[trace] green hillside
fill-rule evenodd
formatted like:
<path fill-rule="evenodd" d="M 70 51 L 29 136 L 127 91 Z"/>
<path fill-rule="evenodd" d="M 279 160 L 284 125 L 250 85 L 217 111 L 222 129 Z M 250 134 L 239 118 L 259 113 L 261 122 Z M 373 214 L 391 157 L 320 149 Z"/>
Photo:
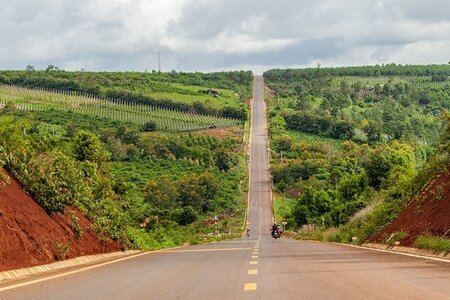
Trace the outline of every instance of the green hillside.
<path fill-rule="evenodd" d="M 246 175 L 244 133 L 248 110 L 245 102 L 251 83 L 251 72 L 237 72 L 204 74 L 196 73 L 90 73 L 57 71 L 39 72 L 1 71 L 0 79 L 0 165 L 21 182 L 27 192 L 48 212 L 61 212 L 65 206 L 77 206 L 93 223 L 92 228 L 100 239 L 110 237 L 120 242 L 125 247 L 151 249 L 232 237 L 240 234 L 244 209 L 244 191 L 246 187 Z M 217 224 L 221 236 L 209 235 L 216 229 L 209 220 L 217 215 L 221 218 Z M 221 94 L 217 97 L 201 92 L 197 93 L 197 89 L 217 91 Z M 163 93 L 168 99 L 157 97 L 156 93 Z"/>
<path fill-rule="evenodd" d="M 91 96 L 73 95 L 67 92 L 51 92 L 43 90 L 35 90 L 6 85 L 0 85 L 0 107 L 7 107 L 21 111 L 44 111 L 51 110 L 69 112 L 101 118 L 104 118 L 126 123 L 132 123 L 142 127 L 150 123 L 154 124 L 152 130 L 170 131 L 174 132 L 179 131 L 190 131 L 208 128 L 215 128 L 239 125 L 241 121 L 237 119 L 227 118 L 216 116 L 178 111 L 140 103 L 135 103 L 124 100 L 108 99 L 95 98 Z"/>
<path fill-rule="evenodd" d="M 398 66 L 393 64 L 380 66 L 270 70 L 263 75 L 269 88 L 268 95 L 272 157 L 272 174 L 276 191 L 286 196 L 291 204 L 282 217 L 288 219 L 291 228 L 299 228 L 305 224 L 316 224 L 319 229 L 312 236 L 319 238 L 351 242 L 351 237 L 357 236 L 359 241 L 363 241 L 393 219 L 424 184 L 424 170 L 436 156 L 436 152 L 448 122 L 444 117 L 450 106 L 450 65 L 412 66 Z"/>

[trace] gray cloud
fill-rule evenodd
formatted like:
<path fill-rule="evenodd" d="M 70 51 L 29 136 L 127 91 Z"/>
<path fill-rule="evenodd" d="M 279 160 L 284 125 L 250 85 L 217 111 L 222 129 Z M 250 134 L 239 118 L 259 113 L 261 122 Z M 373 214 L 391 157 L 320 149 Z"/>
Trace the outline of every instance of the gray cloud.
<path fill-rule="evenodd" d="M 450 7 L 447 0 L 345 0 L 341 1 L 329 0 L 307 1 L 291 0 L 151 0 L 19 0 L 3 3 L 0 12 L 0 69 L 23 69 L 28 63 L 42 69 L 51 64 L 70 70 L 84 68 L 90 70 L 140 70 L 156 68 L 158 51 L 162 52 L 162 65 L 164 70 L 208 71 L 213 70 L 250 68 L 258 72 L 271 67 L 310 66 L 320 61 L 324 66 L 367 64 L 389 62 L 404 63 L 447 63 L 450 49 Z"/>

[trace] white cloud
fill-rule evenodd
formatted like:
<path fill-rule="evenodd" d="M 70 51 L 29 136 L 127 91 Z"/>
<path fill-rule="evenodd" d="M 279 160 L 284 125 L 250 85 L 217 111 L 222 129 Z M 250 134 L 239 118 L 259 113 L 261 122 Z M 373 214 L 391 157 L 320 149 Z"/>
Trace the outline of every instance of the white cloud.
<path fill-rule="evenodd" d="M 188 53 L 197 53 L 202 52 L 222 54 L 250 54 L 258 52 L 271 51 L 282 48 L 294 42 L 293 40 L 287 39 L 263 39 L 265 40 L 257 39 L 249 35 L 231 32 L 225 32 L 214 38 L 206 40 L 175 38 L 163 38 L 161 44 L 173 51 L 184 51 Z"/>
<path fill-rule="evenodd" d="M 219 36 L 215 39 L 207 43 L 207 49 L 211 52 L 220 52 L 228 54 L 251 54 L 257 52 L 271 51 L 279 49 L 293 43 L 294 41 L 290 39 L 279 39 L 273 38 L 261 40 L 251 36 L 243 34 L 235 33 L 231 33 L 225 32 Z"/>
<path fill-rule="evenodd" d="M 185 70 L 215 70 L 245 67 L 260 70 L 265 67 L 311 65 L 319 61 L 324 65 L 368 64 L 388 62 L 405 63 L 438 63 L 447 61 L 450 48 L 450 7 L 447 0 L 364 0 L 324 0 L 318 1 L 290 0 L 139 0 L 19 0 L 3 3 L 0 12 L 0 69 L 11 68 L 22 69 L 28 64 L 33 64 L 39 68 L 52 64 L 69 69 L 124 70 L 138 70 L 156 68 L 156 52 L 162 51 L 164 70 L 176 69 Z"/>

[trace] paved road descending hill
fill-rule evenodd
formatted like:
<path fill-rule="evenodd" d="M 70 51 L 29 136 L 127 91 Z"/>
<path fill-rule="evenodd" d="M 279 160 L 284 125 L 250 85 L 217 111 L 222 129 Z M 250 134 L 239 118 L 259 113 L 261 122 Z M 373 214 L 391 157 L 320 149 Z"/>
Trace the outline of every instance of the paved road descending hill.
<path fill-rule="evenodd" d="M 450 267 L 396 255 L 392 255 L 339 245 L 297 241 L 287 239 L 273 240 L 268 233 L 271 222 L 269 175 L 268 171 L 265 114 L 263 99 L 263 82 L 261 77 L 255 77 L 254 97 L 252 111 L 250 205 L 249 218 L 250 237 L 209 245 L 183 247 L 172 250 L 150 253 L 116 263 L 45 281 L 6 290 L 0 284 L 0 299 L 450 299 Z"/>

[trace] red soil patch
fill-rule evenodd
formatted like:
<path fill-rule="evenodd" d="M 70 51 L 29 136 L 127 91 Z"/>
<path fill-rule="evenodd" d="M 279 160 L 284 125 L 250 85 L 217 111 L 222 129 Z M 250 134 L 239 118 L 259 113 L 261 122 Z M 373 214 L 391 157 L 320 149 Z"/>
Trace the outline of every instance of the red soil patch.
<path fill-rule="evenodd" d="M 0 271 L 28 267 L 50 263 L 57 260 L 56 243 L 62 243 L 70 245 L 66 258 L 73 258 L 78 256 L 96 254 L 121 250 L 119 245 L 116 241 L 101 242 L 97 239 L 95 234 L 88 228 L 91 223 L 78 209 L 71 207 L 66 207 L 64 214 L 53 214 L 49 215 L 29 196 L 23 191 L 17 180 L 11 179 L 10 183 L 4 189 L 0 189 Z M 72 216 L 76 216 L 82 229 L 82 238 L 78 239 L 72 229 Z"/>
<path fill-rule="evenodd" d="M 277 95 L 275 91 L 269 88 L 266 89 L 266 90 L 269 96 L 272 97 L 276 97 Z"/>
<path fill-rule="evenodd" d="M 450 228 L 450 176 L 449 172 L 444 172 L 436 176 L 430 183 L 428 183 L 425 187 L 411 202 L 407 207 L 394 221 L 372 237 L 371 236 L 370 242 L 382 242 L 384 237 L 388 237 L 393 233 L 397 231 L 403 231 L 408 233 L 407 237 L 400 241 L 401 245 L 406 246 L 413 246 L 417 236 L 427 234 L 437 236 L 443 236 Z"/>
<path fill-rule="evenodd" d="M 243 138 L 242 137 L 243 133 L 243 129 L 239 127 L 227 127 L 223 128 L 214 128 L 203 130 L 196 132 L 196 134 L 202 135 L 213 136 L 219 139 L 220 140 L 222 140 L 228 137 L 233 138 L 238 140 Z"/>

